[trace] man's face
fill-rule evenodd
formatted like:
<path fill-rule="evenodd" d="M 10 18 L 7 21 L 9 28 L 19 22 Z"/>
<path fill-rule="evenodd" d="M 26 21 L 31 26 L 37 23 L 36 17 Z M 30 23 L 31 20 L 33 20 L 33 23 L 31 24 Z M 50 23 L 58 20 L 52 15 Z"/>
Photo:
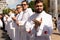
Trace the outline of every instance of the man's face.
<path fill-rule="evenodd" d="M 18 14 L 18 12 L 19 11 L 15 10 L 15 14 Z"/>
<path fill-rule="evenodd" d="M 43 3 L 41 1 L 40 3 L 36 3 L 35 8 L 36 12 L 41 13 L 43 9 Z"/>
<path fill-rule="evenodd" d="M 24 10 L 28 8 L 28 4 L 26 2 L 22 2 L 22 5 Z"/>
<path fill-rule="evenodd" d="M 2 15 L 0 15 L 0 18 L 2 18 Z"/>
<path fill-rule="evenodd" d="M 17 6 L 16 8 L 19 13 L 22 11 L 22 6 Z"/>

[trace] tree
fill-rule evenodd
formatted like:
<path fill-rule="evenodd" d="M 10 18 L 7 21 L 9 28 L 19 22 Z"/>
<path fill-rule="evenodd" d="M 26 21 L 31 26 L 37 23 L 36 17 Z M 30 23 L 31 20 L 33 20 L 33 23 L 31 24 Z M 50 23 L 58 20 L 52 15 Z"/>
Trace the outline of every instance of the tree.
<path fill-rule="evenodd" d="M 32 8 L 33 12 L 34 10 L 34 1 L 32 1 L 29 3 L 29 7 Z"/>
<path fill-rule="evenodd" d="M 10 8 L 4 8 L 3 10 L 3 14 L 8 14 L 10 12 Z"/>

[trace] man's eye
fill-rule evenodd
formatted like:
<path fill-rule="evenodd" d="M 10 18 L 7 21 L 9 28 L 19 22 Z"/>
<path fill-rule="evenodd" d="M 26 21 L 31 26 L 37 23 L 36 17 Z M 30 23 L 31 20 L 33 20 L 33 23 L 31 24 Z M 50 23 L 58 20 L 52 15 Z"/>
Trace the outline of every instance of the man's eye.
<path fill-rule="evenodd" d="M 42 7 L 42 5 L 38 5 L 35 7 Z"/>

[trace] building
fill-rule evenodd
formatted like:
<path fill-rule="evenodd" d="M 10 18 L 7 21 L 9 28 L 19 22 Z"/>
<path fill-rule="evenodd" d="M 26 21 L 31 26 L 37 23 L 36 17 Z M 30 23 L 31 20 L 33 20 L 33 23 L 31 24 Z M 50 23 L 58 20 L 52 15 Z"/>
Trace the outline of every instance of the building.
<path fill-rule="evenodd" d="M 7 7 L 6 0 L 0 0 L 0 14 L 1 14 L 3 9 Z"/>
<path fill-rule="evenodd" d="M 60 15 L 60 0 L 58 0 L 58 11 Z"/>

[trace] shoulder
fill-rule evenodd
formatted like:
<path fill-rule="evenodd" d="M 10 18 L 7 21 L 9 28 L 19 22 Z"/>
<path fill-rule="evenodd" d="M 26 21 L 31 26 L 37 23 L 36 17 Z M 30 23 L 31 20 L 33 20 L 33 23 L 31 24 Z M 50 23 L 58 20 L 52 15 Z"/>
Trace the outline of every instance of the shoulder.
<path fill-rule="evenodd" d="M 53 16 L 49 14 L 44 11 L 45 15 L 49 17 L 51 17 Z"/>
<path fill-rule="evenodd" d="M 33 12 L 31 8 L 27 8 L 28 13 L 29 12 Z"/>
<path fill-rule="evenodd" d="M 29 10 L 33 10 L 30 8 L 26 9 Z"/>

